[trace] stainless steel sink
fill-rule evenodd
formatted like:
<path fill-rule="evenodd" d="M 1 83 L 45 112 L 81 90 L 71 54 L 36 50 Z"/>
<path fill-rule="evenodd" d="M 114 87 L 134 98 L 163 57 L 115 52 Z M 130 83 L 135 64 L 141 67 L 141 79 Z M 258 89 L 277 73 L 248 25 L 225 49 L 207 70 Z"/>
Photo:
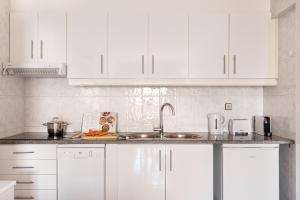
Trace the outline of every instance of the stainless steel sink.
<path fill-rule="evenodd" d="M 160 139 L 161 137 L 162 136 L 158 133 L 154 133 L 150 132 L 151 133 L 134 133 L 128 134 L 124 136 L 127 140 L 138 140 L 153 139 Z"/>
<path fill-rule="evenodd" d="M 164 136 L 164 138 L 169 139 L 200 139 L 201 137 L 200 135 L 191 133 L 165 133 Z"/>

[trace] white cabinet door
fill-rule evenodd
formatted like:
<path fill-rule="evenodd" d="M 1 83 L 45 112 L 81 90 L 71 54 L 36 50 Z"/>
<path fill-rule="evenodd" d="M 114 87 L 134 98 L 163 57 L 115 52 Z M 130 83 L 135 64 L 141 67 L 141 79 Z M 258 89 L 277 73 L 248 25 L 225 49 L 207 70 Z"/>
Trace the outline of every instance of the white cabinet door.
<path fill-rule="evenodd" d="M 190 15 L 189 18 L 189 74 L 190 78 L 228 78 L 228 48 L 229 36 L 228 32 L 229 24 L 229 14 L 203 14 L 201 15 Z"/>
<path fill-rule="evenodd" d="M 68 44 L 67 42 L 68 49 L 67 53 L 68 63 L 68 78 L 102 78 L 107 76 L 106 61 L 107 53 L 106 55 L 107 47 L 107 14 L 91 13 L 87 14 L 81 13 L 68 13 L 68 25 L 67 36 Z"/>
<path fill-rule="evenodd" d="M 147 70 L 146 66 L 147 60 L 147 53 L 148 19 L 147 15 L 143 15 L 125 14 L 121 15 L 111 14 L 109 17 L 109 44 L 108 42 L 109 50 L 108 54 L 109 58 L 109 77 L 116 78 L 135 78 L 142 77 L 146 74 Z"/>
<path fill-rule="evenodd" d="M 270 33 L 271 17 L 269 13 L 253 13 L 249 14 L 231 14 L 230 21 L 230 78 L 271 78 L 270 75 L 272 74 L 273 70 L 270 69 Z"/>
<path fill-rule="evenodd" d="M 107 176 L 106 178 L 107 198 L 105 199 L 112 200 L 165 200 L 165 168 L 164 147 L 159 145 L 128 145 L 107 145 L 107 163 L 106 172 Z"/>
<path fill-rule="evenodd" d="M 10 16 L 10 63 L 14 65 L 28 63 L 32 63 L 37 61 L 37 32 L 38 34 L 37 25 L 37 14 L 33 13 L 11 13 Z"/>
<path fill-rule="evenodd" d="M 38 52 L 39 63 L 51 63 L 55 64 L 60 63 L 66 63 L 66 28 L 67 30 L 66 21 L 66 13 L 39 13 L 38 20 L 38 47 L 39 45 Z"/>
<path fill-rule="evenodd" d="M 166 149 L 166 200 L 213 200 L 213 145 L 168 145 Z"/>
<path fill-rule="evenodd" d="M 150 48 L 149 59 L 149 65 L 151 69 L 152 78 L 188 78 L 188 16 L 182 15 L 151 15 L 149 22 L 149 42 Z"/>
<path fill-rule="evenodd" d="M 223 200 L 239 200 L 241 199 L 246 200 L 279 200 L 279 155 L 278 148 L 224 148 L 223 151 Z"/>

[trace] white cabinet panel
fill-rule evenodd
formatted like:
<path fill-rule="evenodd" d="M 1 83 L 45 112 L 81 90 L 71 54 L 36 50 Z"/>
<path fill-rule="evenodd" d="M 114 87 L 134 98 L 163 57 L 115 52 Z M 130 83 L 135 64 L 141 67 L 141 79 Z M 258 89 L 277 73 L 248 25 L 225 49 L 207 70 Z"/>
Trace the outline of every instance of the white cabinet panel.
<path fill-rule="evenodd" d="M 272 78 L 271 75 L 274 70 L 270 68 L 270 33 L 271 17 L 269 13 L 252 13 L 248 14 L 231 14 L 230 19 L 230 78 Z"/>
<path fill-rule="evenodd" d="M 44 145 L 46 144 L 40 145 L 30 145 L 26 144 L 22 145 L 21 144 L 19 145 L 1 145 L 0 148 L 0 160 L 13 159 L 13 160 L 18 159 L 18 160 L 31 159 L 31 160 L 38 159 L 56 159 L 56 145 Z"/>
<path fill-rule="evenodd" d="M 39 35 L 38 44 L 39 48 L 38 49 L 38 56 L 40 63 L 51 63 L 55 64 L 60 63 L 66 63 L 66 13 L 39 13 L 38 22 L 38 31 Z"/>
<path fill-rule="evenodd" d="M 59 200 L 81 200 L 85 199 L 92 200 L 104 200 L 104 180 L 105 155 L 104 148 L 58 148 L 58 196 Z"/>
<path fill-rule="evenodd" d="M 152 78 L 188 78 L 188 16 L 184 15 L 151 15 L 149 22 L 149 43 L 150 47 L 149 60 L 149 65 L 151 69 Z"/>
<path fill-rule="evenodd" d="M 206 200 L 213 200 L 213 145 L 168 145 L 166 149 L 166 200 L 182 200 L 186 199 L 191 200 L 197 200 L 201 199 Z"/>
<path fill-rule="evenodd" d="M 134 78 L 141 77 L 147 73 L 147 53 L 148 19 L 147 15 L 123 14 L 124 15 L 112 14 L 109 17 L 109 41 L 108 43 L 109 49 L 108 55 L 109 59 L 109 77 L 116 78 Z"/>
<path fill-rule="evenodd" d="M 164 147 L 159 145 L 107 145 L 107 199 L 112 200 L 165 200 L 165 169 L 164 165 L 165 161 L 164 154 Z"/>
<path fill-rule="evenodd" d="M 19 190 L 20 189 L 25 189 L 34 190 L 32 189 L 41 190 L 45 189 L 47 190 L 49 189 L 56 190 L 56 184 L 57 180 L 56 179 L 56 175 L 0 175 L 0 180 L 15 180 L 16 182 L 16 184 L 15 189 Z"/>
<path fill-rule="evenodd" d="M 241 199 L 246 200 L 279 200 L 279 152 L 278 148 L 223 148 L 223 200 L 239 200 Z"/>
<path fill-rule="evenodd" d="M 102 78 L 107 76 L 107 64 L 106 60 L 107 56 L 107 14 L 91 13 L 87 14 L 81 13 L 68 13 L 67 33 L 68 47 L 67 55 L 68 61 L 68 78 Z"/>
<path fill-rule="evenodd" d="M 15 190 L 15 199 L 27 199 L 44 200 L 56 200 L 57 198 L 56 190 Z"/>
<path fill-rule="evenodd" d="M 37 28 L 37 14 L 33 13 L 11 13 L 10 16 L 10 64 L 16 65 L 22 63 L 32 63 L 37 61 L 37 33 L 38 35 Z"/>
<path fill-rule="evenodd" d="M 1 162 L 0 169 L 0 174 L 6 175 L 7 174 L 52 174 L 52 175 L 56 174 L 56 160 L 1 160 L 6 162 Z"/>
<path fill-rule="evenodd" d="M 189 18 L 189 74 L 190 78 L 228 78 L 228 60 L 229 28 L 229 14 L 200 14 L 198 15 L 190 15 Z"/>

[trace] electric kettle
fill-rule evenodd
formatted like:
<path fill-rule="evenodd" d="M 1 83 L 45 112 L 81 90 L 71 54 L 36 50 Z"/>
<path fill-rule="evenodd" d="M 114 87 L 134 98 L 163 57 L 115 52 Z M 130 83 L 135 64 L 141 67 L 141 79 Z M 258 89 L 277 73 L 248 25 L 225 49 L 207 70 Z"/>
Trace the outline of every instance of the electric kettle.
<path fill-rule="evenodd" d="M 211 134 L 222 134 L 223 132 L 223 126 L 225 121 L 225 117 L 220 114 L 216 113 L 212 113 L 207 115 L 208 121 L 208 132 Z"/>

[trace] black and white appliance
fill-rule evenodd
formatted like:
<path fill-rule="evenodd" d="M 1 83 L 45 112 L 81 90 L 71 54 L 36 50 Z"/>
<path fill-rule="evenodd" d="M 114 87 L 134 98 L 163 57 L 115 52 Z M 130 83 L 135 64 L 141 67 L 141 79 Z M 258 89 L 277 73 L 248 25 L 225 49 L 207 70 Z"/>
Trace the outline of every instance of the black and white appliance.
<path fill-rule="evenodd" d="M 254 116 L 253 119 L 254 132 L 257 134 L 265 136 L 270 137 L 272 136 L 271 121 L 271 117 L 267 116 Z"/>

